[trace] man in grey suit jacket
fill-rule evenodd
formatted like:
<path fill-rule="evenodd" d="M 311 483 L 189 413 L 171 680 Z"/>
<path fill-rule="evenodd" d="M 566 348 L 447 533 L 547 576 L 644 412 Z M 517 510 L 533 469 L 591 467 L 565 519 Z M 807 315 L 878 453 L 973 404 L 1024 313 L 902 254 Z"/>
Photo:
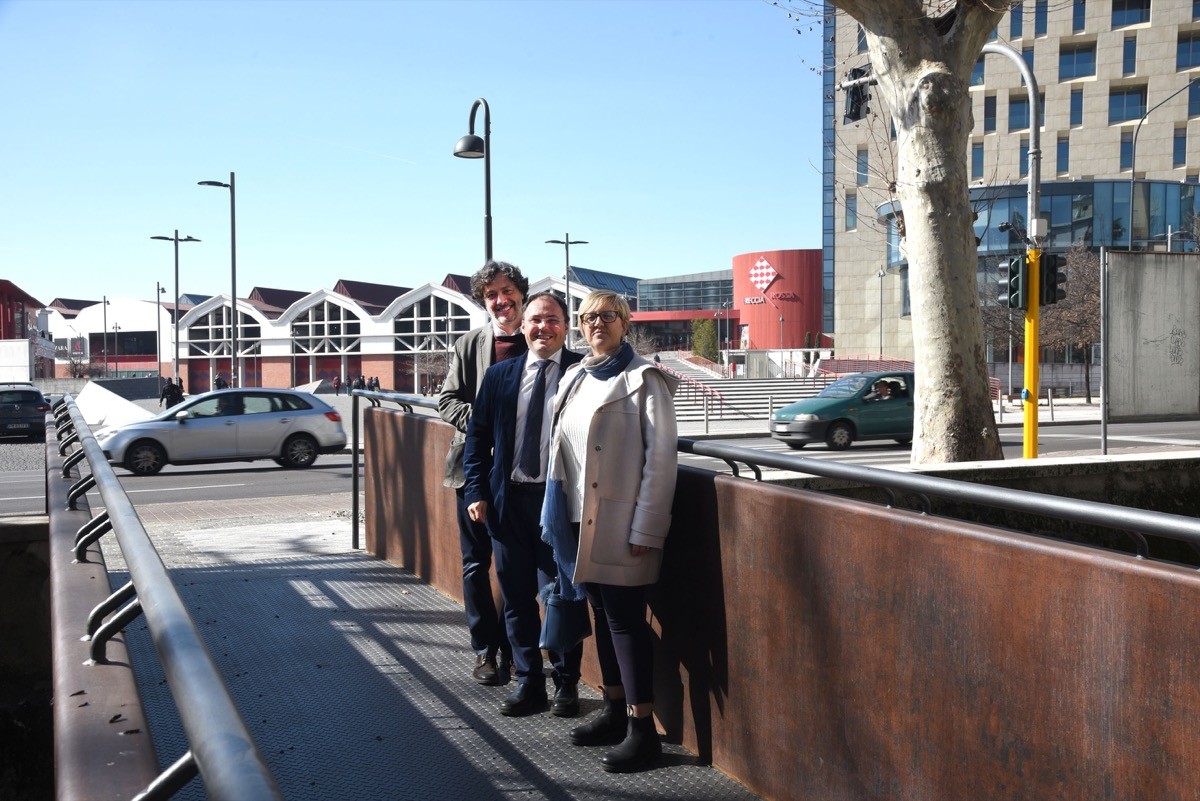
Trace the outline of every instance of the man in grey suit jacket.
<path fill-rule="evenodd" d="M 476 396 L 487 368 L 508 358 L 524 355 L 528 347 L 520 328 L 528 281 L 517 267 L 509 263 L 490 260 L 471 277 L 472 296 L 487 310 L 491 320 L 486 324 L 463 335 L 455 344 L 449 371 L 438 398 L 438 407 L 441 418 L 457 428 L 446 459 L 444 486 L 455 488 L 463 570 L 463 597 L 475 660 L 472 675 L 482 685 L 505 685 L 509 680 L 510 648 L 504 627 L 493 599 L 491 584 L 492 544 L 485 524 L 471 521 L 464 496 L 463 447 Z"/>

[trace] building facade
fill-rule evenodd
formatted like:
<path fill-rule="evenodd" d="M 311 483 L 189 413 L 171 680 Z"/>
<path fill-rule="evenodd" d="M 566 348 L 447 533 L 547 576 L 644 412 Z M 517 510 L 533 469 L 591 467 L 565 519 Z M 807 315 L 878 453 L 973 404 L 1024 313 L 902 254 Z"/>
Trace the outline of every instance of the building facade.
<path fill-rule="evenodd" d="M 1194 204 L 1200 163 L 1196 156 L 1200 117 L 1200 4 L 1171 0 L 1078 0 L 1067 3 L 1038 0 L 1014 5 L 1002 19 L 992 39 L 1011 45 L 1031 68 L 1040 88 L 1041 214 L 1049 223 L 1046 252 L 1060 254 L 1075 245 L 1142 250 L 1195 250 Z M 882 346 L 890 357 L 912 358 L 912 338 L 907 299 L 908 274 L 889 185 L 895 178 L 894 133 L 883 103 L 872 100 L 865 120 L 844 123 L 836 84 L 852 68 L 868 64 L 865 42 L 855 21 L 841 13 L 827 16 L 825 32 L 826 90 L 824 133 L 823 279 L 826 287 L 826 326 L 831 326 L 839 355 L 871 354 Z M 986 55 L 978 61 L 969 87 L 974 124 L 967 147 L 971 198 L 978 214 L 975 229 L 980 241 L 979 280 L 984 303 L 995 301 L 990 279 L 1000 259 L 1023 251 L 1029 149 L 1030 103 L 1017 66 L 1001 55 Z"/>

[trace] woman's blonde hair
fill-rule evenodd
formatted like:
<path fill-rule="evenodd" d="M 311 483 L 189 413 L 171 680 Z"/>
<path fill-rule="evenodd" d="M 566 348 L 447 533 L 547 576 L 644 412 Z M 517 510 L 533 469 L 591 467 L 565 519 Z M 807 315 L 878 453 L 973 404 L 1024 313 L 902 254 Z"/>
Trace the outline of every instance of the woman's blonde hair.
<path fill-rule="evenodd" d="M 609 308 L 614 309 L 627 327 L 631 322 L 631 311 L 627 301 L 622 295 L 610 290 L 594 290 L 586 296 L 579 306 L 579 317 L 586 313 Z"/>

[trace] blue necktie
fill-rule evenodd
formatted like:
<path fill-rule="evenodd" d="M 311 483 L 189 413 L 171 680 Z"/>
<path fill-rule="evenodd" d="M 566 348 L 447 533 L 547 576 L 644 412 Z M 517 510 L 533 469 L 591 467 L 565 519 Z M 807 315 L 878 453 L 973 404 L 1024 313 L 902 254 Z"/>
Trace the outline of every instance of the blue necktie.
<path fill-rule="evenodd" d="M 522 443 L 520 448 L 518 464 L 522 472 L 531 479 L 535 479 L 541 474 L 541 433 L 545 407 L 546 385 L 545 375 L 548 367 L 554 362 L 550 360 L 540 360 L 537 364 L 538 370 L 530 397 Z"/>

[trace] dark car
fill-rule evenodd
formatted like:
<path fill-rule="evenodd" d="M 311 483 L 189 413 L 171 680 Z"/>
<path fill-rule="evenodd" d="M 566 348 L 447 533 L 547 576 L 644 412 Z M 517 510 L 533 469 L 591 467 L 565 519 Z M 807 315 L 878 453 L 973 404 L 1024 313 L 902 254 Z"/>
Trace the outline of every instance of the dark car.
<path fill-rule="evenodd" d="M 34 440 L 45 440 L 45 415 L 51 408 L 49 403 L 40 391 L 34 385 L 26 383 L 2 383 L 0 387 L 0 436 L 18 436 Z"/>
<path fill-rule="evenodd" d="M 841 450 L 849 447 L 856 440 L 892 439 L 904 445 L 912 441 L 914 408 L 913 396 L 914 378 L 911 372 L 854 373 L 839 379 L 814 397 L 799 401 L 776 411 L 771 424 L 771 435 L 794 449 L 803 448 L 807 443 L 824 441 L 830 449 Z"/>

